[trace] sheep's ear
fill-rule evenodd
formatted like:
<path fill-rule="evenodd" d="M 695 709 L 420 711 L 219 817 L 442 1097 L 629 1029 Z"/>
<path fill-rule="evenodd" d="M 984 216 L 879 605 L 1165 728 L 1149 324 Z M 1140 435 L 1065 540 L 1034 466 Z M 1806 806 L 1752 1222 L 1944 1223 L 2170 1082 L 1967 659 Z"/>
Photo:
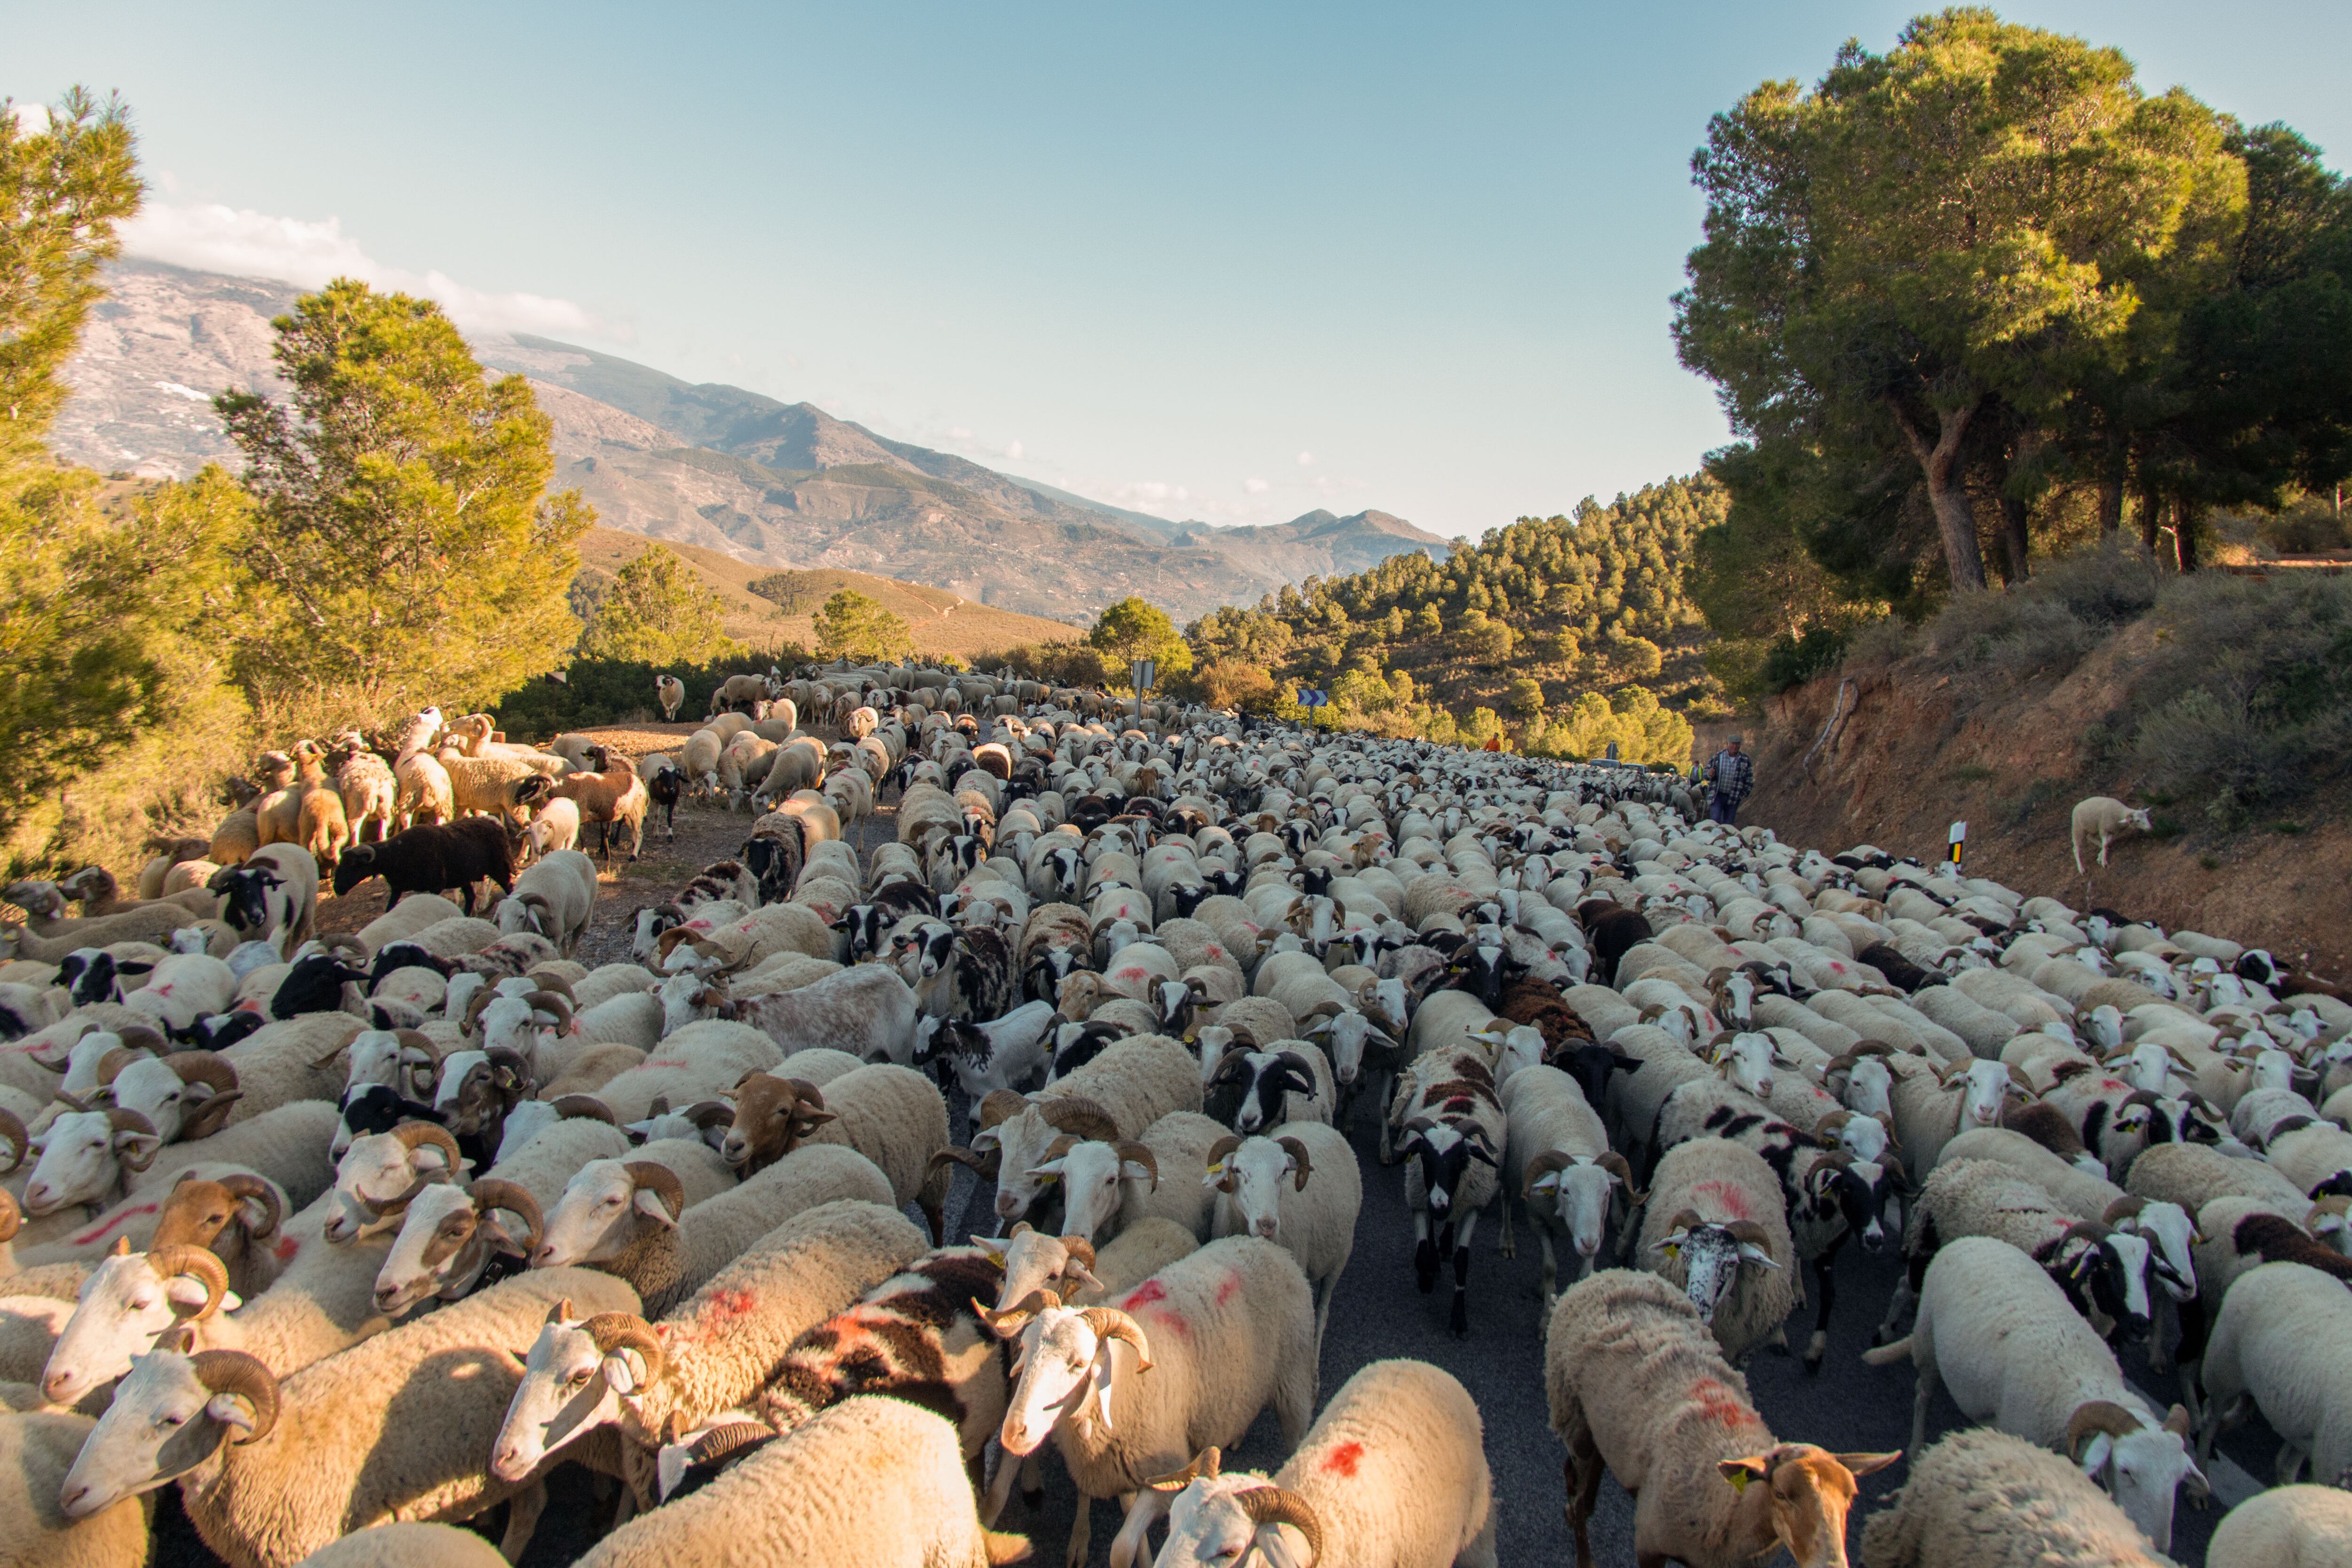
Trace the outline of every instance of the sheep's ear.
<path fill-rule="evenodd" d="M 1772 1258 L 1768 1249 L 1752 1243 L 1743 1243 L 1739 1249 L 1739 1258 L 1742 1263 L 1752 1263 L 1769 1269 L 1778 1269 L 1780 1266 Z"/>
<path fill-rule="evenodd" d="M 2079 1465 L 2085 1475 L 2095 1477 L 2105 1466 L 2112 1453 L 2114 1438 L 2108 1434 L 2101 1432 L 2094 1435 L 2080 1458 Z"/>
<path fill-rule="evenodd" d="M 242 1433 L 249 1434 L 256 1428 L 257 1421 L 250 1402 L 243 1395 L 227 1393 L 216 1393 L 206 1402 L 205 1412 L 210 1418 Z"/>
<path fill-rule="evenodd" d="M 640 1188 L 635 1193 L 632 1205 L 636 1213 L 664 1227 L 675 1228 L 677 1221 L 669 1213 L 660 1194 L 649 1189 Z"/>
<path fill-rule="evenodd" d="M 623 1348 L 605 1356 L 600 1365 L 607 1382 L 616 1394 L 625 1395 L 635 1393 L 646 1382 L 646 1368 L 642 1353 L 635 1349 Z"/>
<path fill-rule="evenodd" d="M 1744 1493 L 1746 1487 L 1753 1481 L 1765 1479 L 1769 1475 L 1769 1468 L 1765 1456 L 1750 1456 L 1722 1460 L 1717 1463 L 1718 1474 L 1738 1491 Z"/>

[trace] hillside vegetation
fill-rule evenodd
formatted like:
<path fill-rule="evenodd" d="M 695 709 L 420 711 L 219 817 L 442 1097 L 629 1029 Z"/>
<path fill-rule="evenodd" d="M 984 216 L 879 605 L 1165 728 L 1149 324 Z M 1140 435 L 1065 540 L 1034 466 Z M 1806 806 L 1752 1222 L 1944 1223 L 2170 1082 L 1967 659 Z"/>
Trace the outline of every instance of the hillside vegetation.
<path fill-rule="evenodd" d="M 1723 488 L 1704 475 L 1652 485 L 1604 506 L 1589 499 L 1570 515 L 1523 520 L 1456 549 L 1444 562 L 1402 554 L 1354 575 L 1317 580 L 1265 596 L 1255 608 L 1221 607 L 1186 629 L 1210 694 L 1255 686 L 1251 671 L 1270 676 L 1267 702 L 1298 686 L 1319 686 L 1331 695 L 1317 721 L 1450 739 L 1459 734 L 1481 741 L 1504 727 L 1528 750 L 1597 755 L 1614 739 L 1623 761 L 1685 762 L 1691 738 L 1685 710 L 1713 711 L 1720 694 L 1702 658 L 1709 633 L 1683 581 L 1699 531 L 1721 522 L 1727 504 Z"/>

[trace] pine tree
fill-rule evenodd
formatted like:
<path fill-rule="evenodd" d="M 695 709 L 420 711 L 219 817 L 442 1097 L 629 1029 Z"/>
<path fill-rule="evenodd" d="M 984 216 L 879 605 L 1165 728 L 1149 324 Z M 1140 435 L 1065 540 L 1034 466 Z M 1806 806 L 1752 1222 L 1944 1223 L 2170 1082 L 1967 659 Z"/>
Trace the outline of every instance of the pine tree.
<path fill-rule="evenodd" d="M 719 630 L 724 605 L 675 552 L 656 543 L 623 566 L 600 595 L 593 616 L 580 641 L 583 658 L 659 664 L 708 664 L 740 648 Z"/>
<path fill-rule="evenodd" d="M 876 599 L 852 589 L 843 588 L 828 597 L 813 624 L 820 653 L 828 659 L 845 658 L 857 663 L 882 662 L 908 658 L 913 651 L 913 637 L 905 622 Z"/>

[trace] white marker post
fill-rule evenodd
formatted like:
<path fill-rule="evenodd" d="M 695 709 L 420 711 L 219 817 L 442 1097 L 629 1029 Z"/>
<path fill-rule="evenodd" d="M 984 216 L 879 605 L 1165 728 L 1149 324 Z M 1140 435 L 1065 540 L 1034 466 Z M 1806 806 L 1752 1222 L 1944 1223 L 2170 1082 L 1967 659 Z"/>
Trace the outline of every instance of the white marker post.
<path fill-rule="evenodd" d="M 1952 822 L 1949 829 L 1948 856 L 1949 863 L 1957 875 L 1960 872 L 1969 824 L 1964 820 Z"/>
<path fill-rule="evenodd" d="M 1156 661 L 1148 658 L 1135 660 L 1131 666 L 1130 675 L 1136 696 L 1137 728 L 1140 729 L 1143 720 L 1144 694 L 1156 683 Z"/>

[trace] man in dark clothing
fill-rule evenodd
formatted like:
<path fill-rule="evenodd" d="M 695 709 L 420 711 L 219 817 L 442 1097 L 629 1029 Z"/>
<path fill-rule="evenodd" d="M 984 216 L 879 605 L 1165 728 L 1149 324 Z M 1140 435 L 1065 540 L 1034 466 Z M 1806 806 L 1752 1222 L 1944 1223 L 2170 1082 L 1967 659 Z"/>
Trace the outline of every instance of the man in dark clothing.
<path fill-rule="evenodd" d="M 1717 752 L 1702 772 L 1702 781 L 1710 784 L 1709 814 L 1712 821 L 1727 825 L 1735 823 L 1738 807 L 1752 792 L 1754 785 L 1753 764 L 1742 752 L 1743 738 L 1737 732 L 1728 738 L 1724 750 Z"/>

